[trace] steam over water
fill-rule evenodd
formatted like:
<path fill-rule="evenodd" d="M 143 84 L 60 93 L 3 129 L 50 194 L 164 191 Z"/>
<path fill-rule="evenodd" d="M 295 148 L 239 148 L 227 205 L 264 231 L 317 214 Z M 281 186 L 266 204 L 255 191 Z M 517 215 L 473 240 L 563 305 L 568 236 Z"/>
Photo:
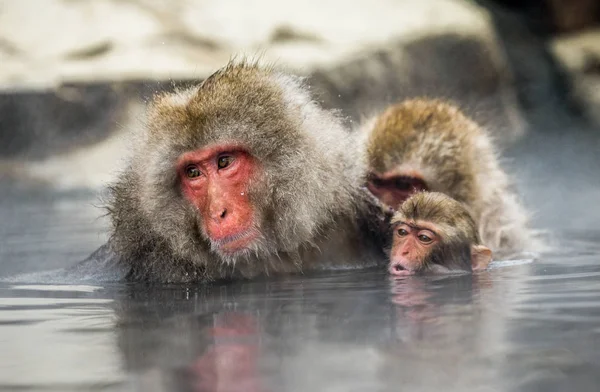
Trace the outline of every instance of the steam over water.
<path fill-rule="evenodd" d="M 391 280 L 384 271 L 355 271 L 211 286 L 148 286 L 117 284 L 63 285 L 37 281 L 17 283 L 6 279 L 10 275 L 54 269 L 70 265 L 83 258 L 106 240 L 107 225 L 93 193 L 62 194 L 30 189 L 14 183 L 0 182 L 0 277 L 5 280 L 0 285 L 0 390 L 80 391 L 84 390 L 205 391 L 514 391 L 597 391 L 600 384 L 600 217 L 600 188 L 598 136 L 583 134 L 569 141 L 566 131 L 533 136 L 507 153 L 507 164 L 518 173 L 518 185 L 529 207 L 538 211 L 534 219 L 538 227 L 548 229 L 554 250 L 534 262 L 505 264 L 475 276 L 419 277 Z"/>

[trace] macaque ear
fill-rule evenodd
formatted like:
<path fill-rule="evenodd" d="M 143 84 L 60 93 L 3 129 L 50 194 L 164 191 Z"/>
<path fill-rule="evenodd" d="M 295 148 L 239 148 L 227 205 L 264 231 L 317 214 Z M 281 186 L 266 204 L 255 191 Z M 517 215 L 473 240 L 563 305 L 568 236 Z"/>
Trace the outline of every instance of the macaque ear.
<path fill-rule="evenodd" d="M 472 245 L 471 250 L 471 255 L 472 269 L 473 271 L 482 270 L 486 269 L 488 265 L 492 259 L 492 251 L 484 245 Z"/>

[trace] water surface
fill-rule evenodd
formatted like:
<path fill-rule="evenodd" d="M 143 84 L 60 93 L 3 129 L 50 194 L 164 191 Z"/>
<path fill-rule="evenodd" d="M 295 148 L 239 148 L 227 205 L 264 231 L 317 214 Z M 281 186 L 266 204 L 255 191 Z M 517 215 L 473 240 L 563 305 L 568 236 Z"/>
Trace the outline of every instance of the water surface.
<path fill-rule="evenodd" d="M 519 182 L 529 191 L 524 196 L 528 202 L 539 200 L 537 220 L 553 230 L 555 250 L 536 261 L 495 268 L 474 276 L 388 278 L 384 271 L 354 271 L 208 286 L 153 286 L 117 284 L 63 285 L 40 282 L 22 283 L 6 281 L 7 276 L 64 267 L 85 257 L 106 239 L 106 223 L 93 192 L 62 194 L 42 189 L 31 189 L 12 183 L 0 183 L 0 276 L 6 279 L 0 286 L 0 390 L 43 391 L 319 391 L 599 391 L 600 385 L 600 234 L 596 201 L 600 186 L 591 174 L 556 177 L 557 170 L 534 171 L 547 165 L 527 155 L 521 161 Z M 569 205 L 564 195 L 565 189 L 571 190 Z"/>

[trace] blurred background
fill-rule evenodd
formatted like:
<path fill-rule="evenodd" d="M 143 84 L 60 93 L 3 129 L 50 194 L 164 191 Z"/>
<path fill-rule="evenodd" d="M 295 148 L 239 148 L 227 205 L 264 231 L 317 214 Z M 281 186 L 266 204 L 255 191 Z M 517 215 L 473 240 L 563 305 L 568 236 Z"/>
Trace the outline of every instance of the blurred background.
<path fill-rule="evenodd" d="M 11 224 L 2 226 L 2 237 L 19 244 L 36 227 L 47 241 L 46 249 L 38 240 L 37 257 L 47 258 L 47 248 L 64 248 L 64 240 L 70 241 L 73 258 L 84 255 L 105 240 L 105 228 L 98 196 L 120 168 L 127 154 L 126 131 L 143 124 L 145 103 L 153 93 L 201 80 L 235 56 L 259 57 L 293 73 L 307 76 L 315 97 L 327 107 L 340 109 L 352 128 L 364 118 L 403 98 L 426 95 L 451 99 L 484 126 L 496 140 L 519 189 L 538 226 L 582 229 L 594 225 L 600 216 L 595 206 L 600 198 L 599 162 L 600 142 L 600 2 L 593 0 L 502 0 L 490 1 L 444 0 L 307 0 L 300 2 L 265 0 L 43 0 L 4 1 L 0 1 L 0 203 L 0 218 Z M 13 247 L 4 247 L 0 254 L 14 261 Z M 84 193 L 86 202 L 72 202 L 68 197 Z"/>
<path fill-rule="evenodd" d="M 354 121 L 402 98 L 418 95 L 443 96 L 454 100 L 495 134 L 502 145 L 518 141 L 541 116 L 568 114 L 594 126 L 600 122 L 600 3 L 594 0 L 482 1 L 450 0 L 308 0 L 304 2 L 227 0 L 95 0 L 0 1 L 0 156 L 5 173 L 17 162 L 24 165 L 17 176 L 49 181 L 56 187 L 103 186 L 117 166 L 122 144 L 114 137 L 128 127 L 136 126 L 143 113 L 140 104 L 154 92 L 181 83 L 202 79 L 236 55 L 256 56 L 299 74 L 310 76 L 318 98 L 328 107 L 340 108 Z"/>
<path fill-rule="evenodd" d="M 259 360 L 272 391 L 395 391 L 399 389 L 426 391 L 597 391 L 600 383 L 600 202 L 600 0 L 303 0 L 0 0 L 0 390 L 89 391 L 124 390 L 165 391 L 195 389 L 169 387 L 168 381 L 184 383 L 182 372 L 202 358 L 219 358 L 218 339 L 207 328 L 229 324 L 260 341 L 260 354 L 253 347 L 238 352 Z M 421 95 L 450 99 L 483 125 L 499 145 L 503 164 L 532 215 L 533 225 L 548 232 L 554 251 L 529 264 L 503 267 L 483 275 L 387 282 L 384 271 L 343 273 L 335 275 L 216 286 L 150 288 L 122 286 L 22 285 L 12 275 L 66 267 L 83 259 L 107 240 L 108 224 L 100 201 L 105 188 L 124 163 L 128 153 L 127 131 L 144 124 L 145 103 L 154 93 L 200 81 L 236 55 L 256 56 L 307 78 L 316 97 L 324 106 L 341 110 L 351 128 L 395 101 Z M 223 363 L 236 359 L 226 349 L 220 353 Z M 241 322 L 227 315 L 241 312 Z"/>

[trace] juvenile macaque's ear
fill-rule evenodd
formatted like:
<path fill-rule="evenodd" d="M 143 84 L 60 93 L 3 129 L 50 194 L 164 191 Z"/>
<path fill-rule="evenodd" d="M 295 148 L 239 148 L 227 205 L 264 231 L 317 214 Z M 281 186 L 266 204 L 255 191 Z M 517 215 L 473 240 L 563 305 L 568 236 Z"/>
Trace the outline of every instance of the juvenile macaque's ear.
<path fill-rule="evenodd" d="M 492 251 L 484 245 L 472 245 L 471 250 L 471 255 L 472 269 L 473 271 L 482 270 L 486 269 L 488 265 L 492 259 Z"/>

